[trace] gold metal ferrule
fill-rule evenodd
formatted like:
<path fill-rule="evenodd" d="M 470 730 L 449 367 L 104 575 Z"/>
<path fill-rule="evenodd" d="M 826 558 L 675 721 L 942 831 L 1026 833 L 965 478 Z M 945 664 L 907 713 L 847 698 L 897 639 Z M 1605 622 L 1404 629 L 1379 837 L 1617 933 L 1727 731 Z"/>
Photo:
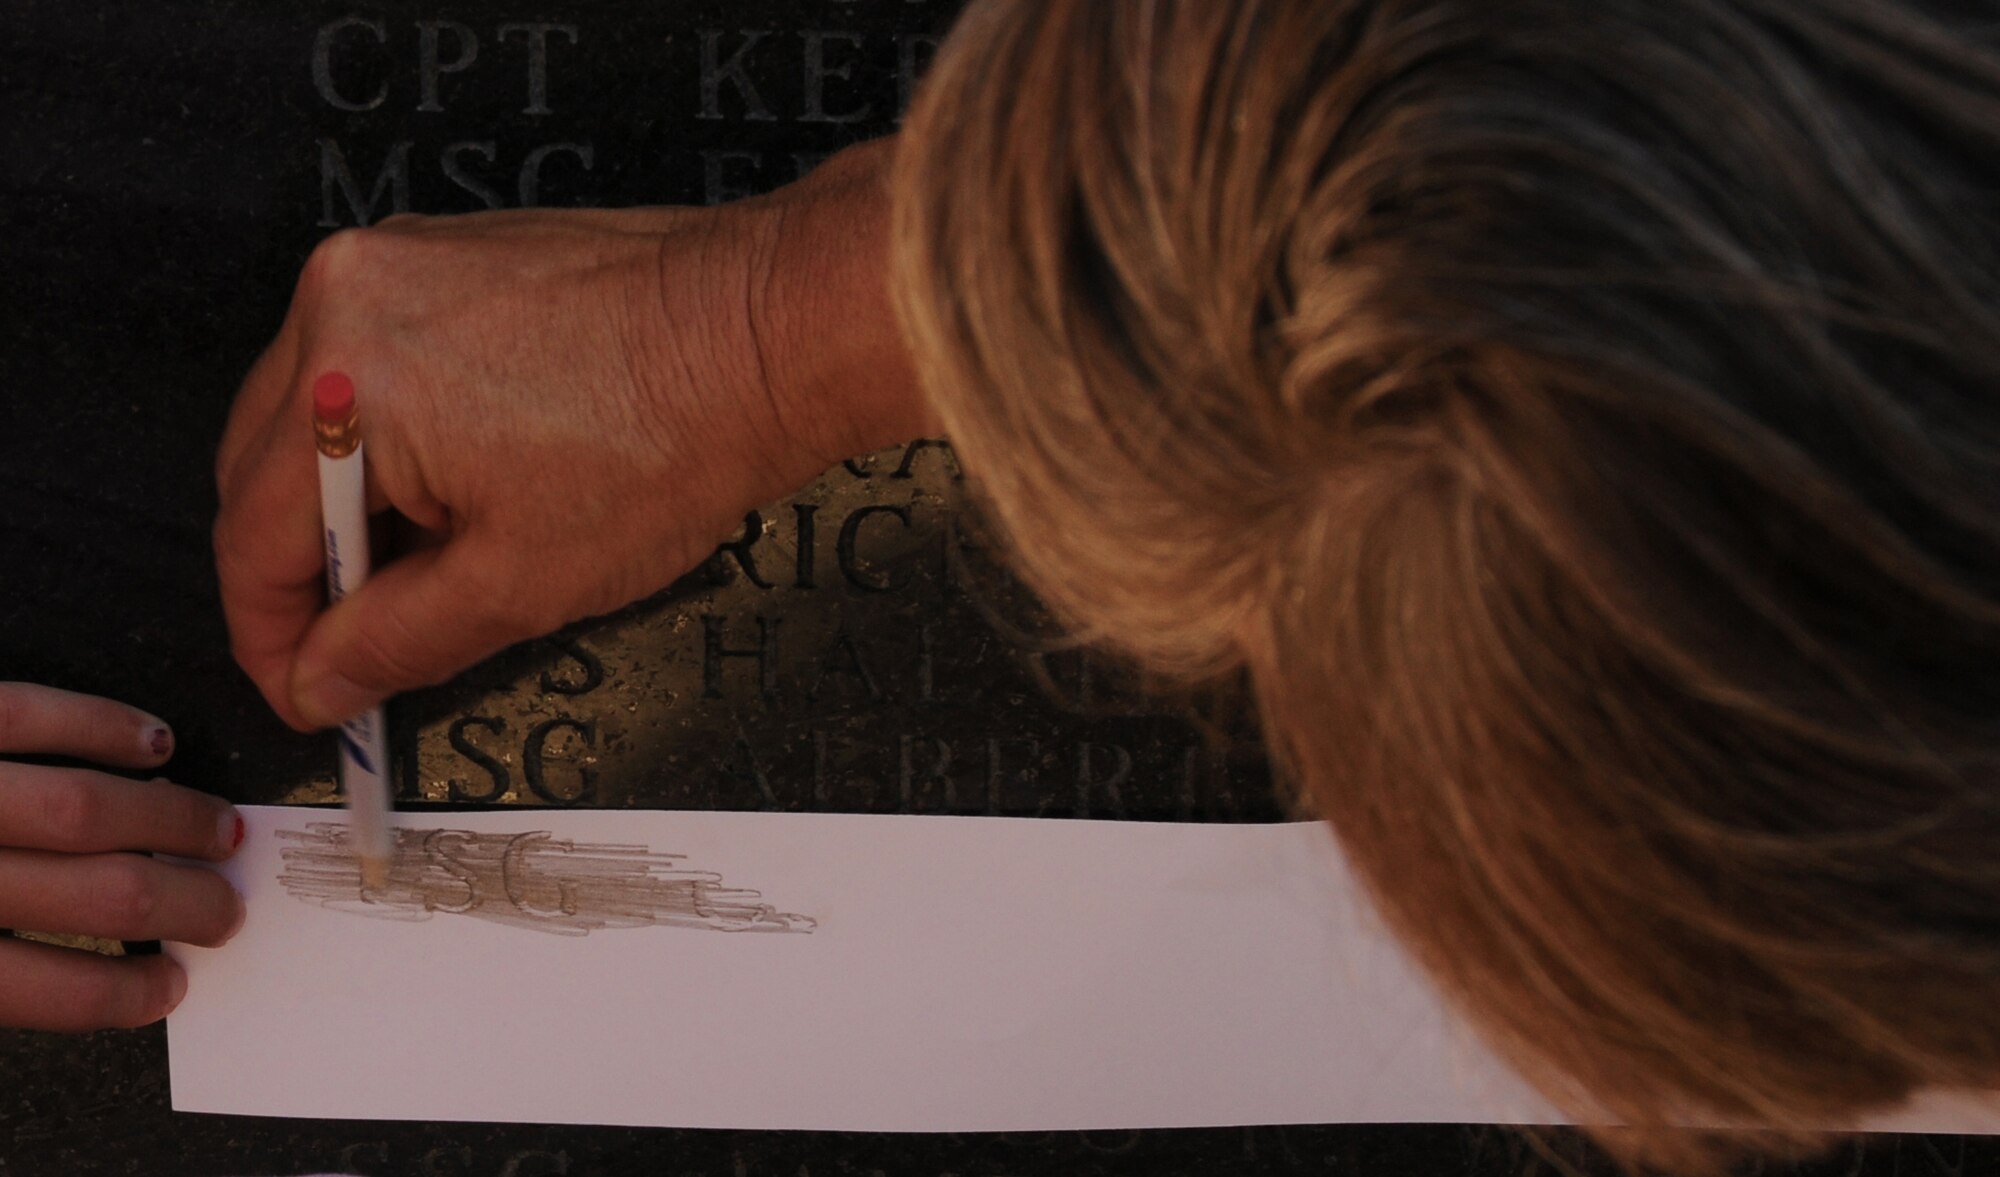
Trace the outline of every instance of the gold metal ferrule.
<path fill-rule="evenodd" d="M 361 439 L 358 424 L 358 406 L 338 422 L 330 422 L 315 418 L 313 424 L 318 451 L 330 458 L 338 459 L 348 457 L 358 448 Z"/>

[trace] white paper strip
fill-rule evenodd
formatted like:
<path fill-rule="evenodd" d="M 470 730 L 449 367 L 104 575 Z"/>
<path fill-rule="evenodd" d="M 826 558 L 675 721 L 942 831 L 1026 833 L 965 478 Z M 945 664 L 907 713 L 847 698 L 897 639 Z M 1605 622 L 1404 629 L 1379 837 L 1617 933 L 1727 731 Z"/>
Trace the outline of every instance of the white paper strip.
<path fill-rule="evenodd" d="M 391 887 L 363 901 L 341 813 L 246 806 L 247 843 L 225 870 L 250 907 L 244 930 L 222 950 L 168 946 L 190 973 L 189 996 L 168 1021 L 173 1105 L 178 1110 L 294 1116 L 877 1131 L 988 1131 L 1337 1122 L 1556 1122 L 1544 1105 L 1454 1026 L 1429 987 L 1375 926 L 1322 825 L 1233 826 L 940 817 L 607 811 L 408 815 Z M 1938 1104 L 1908 1126 L 1969 1131 L 1983 1122 L 1978 1110 Z"/>

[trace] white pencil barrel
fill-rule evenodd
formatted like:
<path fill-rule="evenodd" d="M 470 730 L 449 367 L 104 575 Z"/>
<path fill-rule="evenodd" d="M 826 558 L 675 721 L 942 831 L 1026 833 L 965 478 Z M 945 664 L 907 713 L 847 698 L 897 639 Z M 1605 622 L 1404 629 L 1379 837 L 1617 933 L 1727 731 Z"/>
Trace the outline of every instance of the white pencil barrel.
<path fill-rule="evenodd" d="M 391 802 L 383 709 L 374 707 L 341 725 L 340 778 L 348 809 L 355 849 L 364 860 L 387 861 L 393 848 L 393 835 L 387 818 Z M 363 585 L 371 571 L 363 473 L 363 446 L 357 445 L 353 452 L 340 459 L 318 454 L 323 527 L 330 600 L 337 602 Z"/>

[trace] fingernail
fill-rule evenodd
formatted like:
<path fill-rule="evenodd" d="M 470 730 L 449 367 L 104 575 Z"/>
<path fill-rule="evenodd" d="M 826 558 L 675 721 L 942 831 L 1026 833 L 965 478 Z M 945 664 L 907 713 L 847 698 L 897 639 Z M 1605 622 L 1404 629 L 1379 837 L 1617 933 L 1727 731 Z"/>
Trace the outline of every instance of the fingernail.
<path fill-rule="evenodd" d="M 219 844 L 229 853 L 233 853 L 243 842 L 246 831 L 244 820 L 238 811 L 232 807 L 224 810 L 219 821 Z"/>
<path fill-rule="evenodd" d="M 187 976 L 181 966 L 170 963 L 169 967 L 167 1013 L 173 1013 L 185 996 L 188 984 Z"/>
<path fill-rule="evenodd" d="M 295 701 L 306 718 L 317 726 L 330 727 L 352 717 L 378 702 L 380 697 L 377 693 L 359 686 L 336 672 L 326 671 L 312 677 L 305 677 L 295 693 Z"/>
<path fill-rule="evenodd" d="M 157 724 L 142 730 L 142 743 L 149 754 L 155 758 L 165 758 L 170 755 L 173 745 L 172 733 L 168 727 L 163 724 Z"/>
<path fill-rule="evenodd" d="M 234 938 L 242 928 L 247 918 L 247 907 L 239 893 L 236 897 L 236 916 L 231 926 L 224 936 L 222 941 L 225 943 Z"/>

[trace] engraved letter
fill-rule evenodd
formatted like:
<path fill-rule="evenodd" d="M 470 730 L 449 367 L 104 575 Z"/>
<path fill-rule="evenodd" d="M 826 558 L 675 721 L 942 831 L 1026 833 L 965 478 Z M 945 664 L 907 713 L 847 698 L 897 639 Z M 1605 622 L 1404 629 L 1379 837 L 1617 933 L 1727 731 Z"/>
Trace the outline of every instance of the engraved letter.
<path fill-rule="evenodd" d="M 762 101 L 744 65 L 744 57 L 763 37 L 764 33 L 752 30 L 740 30 L 744 39 L 726 61 L 720 60 L 719 48 L 723 30 L 702 30 L 702 52 L 700 76 L 701 107 L 697 118 L 717 121 L 724 118 L 720 98 L 721 86 L 726 80 L 735 88 L 746 108 L 745 119 L 749 121 L 775 121 L 776 117 Z"/>
<path fill-rule="evenodd" d="M 454 749 L 484 770 L 491 780 L 491 787 L 483 793 L 475 793 L 462 789 L 457 777 L 448 781 L 448 798 L 452 801 L 495 801 L 509 789 L 509 772 L 504 764 L 473 744 L 468 734 L 469 729 L 477 727 L 497 735 L 505 731 L 504 721 L 498 718 L 474 715 L 458 718 L 448 728 L 448 741 Z"/>
<path fill-rule="evenodd" d="M 795 552 L 795 588 L 815 588 L 816 531 L 815 516 L 818 509 L 817 505 L 797 503 L 793 505 L 797 526 L 797 538 Z"/>
<path fill-rule="evenodd" d="M 843 575 L 855 587 L 868 592 L 890 592 L 903 582 L 893 581 L 887 574 L 869 575 L 861 564 L 858 552 L 858 538 L 862 524 L 870 518 L 879 515 L 889 515 L 898 520 L 906 531 L 912 526 L 911 514 L 906 507 L 886 504 L 872 504 L 856 508 L 844 522 L 836 540 L 836 561 Z"/>
<path fill-rule="evenodd" d="M 572 696 L 587 694 L 603 684 L 606 674 L 602 661 L 589 649 L 577 640 L 562 636 L 555 636 L 546 640 L 583 669 L 582 681 L 568 682 L 558 679 L 548 671 L 543 671 L 539 678 L 542 691 Z"/>
<path fill-rule="evenodd" d="M 745 738 L 738 738 L 732 745 L 730 753 L 723 759 L 721 766 L 735 776 L 746 777 L 756 788 L 760 797 L 760 809 L 775 810 L 781 808 L 771 784 L 769 776 L 761 764 L 751 743 Z M 739 761 L 742 768 L 738 771 Z"/>
<path fill-rule="evenodd" d="M 701 154 L 704 166 L 704 202 L 710 206 L 726 203 L 753 194 L 756 190 L 754 178 L 750 183 L 732 183 L 729 174 L 730 165 L 748 163 L 755 169 L 761 166 L 762 156 L 759 152 L 743 150 L 704 149 Z"/>
<path fill-rule="evenodd" d="M 421 100 L 416 110 L 422 112 L 441 112 L 444 108 L 440 100 L 440 79 L 443 74 L 462 72 L 476 61 L 478 49 L 478 39 L 471 29 L 456 21 L 418 21 L 419 39 L 419 75 Z M 449 31 L 456 41 L 457 53 L 450 63 L 442 63 L 439 56 L 439 31 Z"/>
<path fill-rule="evenodd" d="M 503 43 L 515 32 L 525 33 L 528 49 L 528 104 L 522 112 L 531 115 L 545 115 L 552 112 L 547 100 L 547 37 L 551 31 L 567 38 L 572 45 L 578 44 L 578 31 L 576 26 L 566 23 L 504 23 L 497 32 Z"/>
<path fill-rule="evenodd" d="M 335 139 L 321 139 L 322 216 L 317 224 L 322 227 L 339 227 L 342 222 L 337 218 L 334 198 L 336 189 L 343 195 L 357 225 L 369 225 L 371 214 L 386 192 L 389 196 L 392 214 L 409 211 L 409 156 L 414 143 L 409 140 L 399 141 L 392 146 L 366 198 L 351 171 L 344 154 Z"/>
<path fill-rule="evenodd" d="M 357 112 L 371 110 L 382 105 L 389 93 L 386 78 L 377 89 L 373 97 L 365 101 L 354 101 L 340 94 L 332 79 L 331 54 L 335 38 L 346 29 L 358 27 L 370 30 L 378 42 L 387 44 L 387 29 L 384 21 L 358 16 L 349 16 L 322 26 L 316 34 L 312 63 L 312 71 L 315 87 L 321 98 L 331 106 L 342 111 Z"/>
<path fill-rule="evenodd" d="M 955 783 L 949 772 L 952 756 L 950 748 L 942 739 L 930 738 L 924 741 L 932 747 L 929 766 L 920 773 L 915 769 L 917 739 L 907 734 L 899 736 L 899 796 L 902 813 L 915 813 L 916 783 L 921 778 L 928 793 L 934 785 L 941 785 L 944 811 L 955 812 L 957 807 Z"/>
<path fill-rule="evenodd" d="M 869 700 L 880 701 L 883 697 L 883 692 L 844 622 L 838 628 L 821 662 L 819 675 L 807 693 L 808 700 L 817 701 L 828 679 L 836 675 L 852 678 L 862 686 Z"/>
<path fill-rule="evenodd" d="M 596 749 L 595 725 L 591 722 L 560 717 L 542 721 L 530 729 L 525 741 L 522 766 L 525 780 L 534 794 L 545 800 L 565 805 L 573 805 L 592 798 L 595 775 L 585 755 L 577 764 L 578 787 L 573 795 L 565 796 L 550 788 L 545 777 L 546 743 L 553 733 L 563 730 L 574 731 L 587 751 Z"/>
<path fill-rule="evenodd" d="M 825 46 L 827 41 L 840 41 L 858 49 L 863 39 L 857 34 L 841 32 L 807 30 L 800 33 L 804 46 L 804 65 L 803 72 L 805 107 L 800 122 L 841 124 L 858 122 L 867 118 L 872 111 L 872 103 L 867 103 L 838 114 L 831 114 L 825 108 L 825 82 L 828 77 L 850 80 L 853 69 L 852 59 L 838 66 L 827 66 L 825 58 Z"/>
<path fill-rule="evenodd" d="M 1113 815 L 1121 819 L 1126 815 L 1120 786 L 1132 773 L 1132 755 L 1122 746 L 1082 741 L 1078 747 L 1078 756 L 1076 816 L 1084 819 L 1091 815 L 1091 794 L 1093 785 L 1101 785 Z M 1100 781 L 1094 776 L 1093 753 L 1099 749 L 1114 754 L 1115 766 L 1108 778 Z"/>
<path fill-rule="evenodd" d="M 764 521 L 760 513 L 753 510 L 746 515 L 740 538 L 719 546 L 714 556 L 719 568 L 721 555 L 728 552 L 736 561 L 749 580 L 759 588 L 768 589 L 775 586 L 759 574 L 751 549 L 764 538 L 766 531 Z"/>
<path fill-rule="evenodd" d="M 724 644 L 724 618 L 712 615 L 703 618 L 704 646 L 703 665 L 704 699 L 723 699 L 723 663 L 730 658 L 754 659 L 758 669 L 759 699 L 769 702 L 776 693 L 776 675 L 775 634 L 780 622 L 757 616 L 756 621 L 758 634 L 756 647 L 750 648 L 731 648 Z"/>
<path fill-rule="evenodd" d="M 467 151 L 478 153 L 490 164 L 496 157 L 496 143 L 489 141 L 461 141 L 446 145 L 441 155 L 441 165 L 446 178 L 459 187 L 475 196 L 489 209 L 503 208 L 502 197 L 493 189 L 466 172 L 458 158 Z"/>
<path fill-rule="evenodd" d="M 576 157 L 586 172 L 594 167 L 594 150 L 588 143 L 553 143 L 537 147 L 528 153 L 521 168 L 518 185 L 521 207 L 536 207 L 540 201 L 540 173 L 543 162 L 550 156 L 557 153 L 567 153 Z"/>
<path fill-rule="evenodd" d="M 932 439 L 919 439 L 908 443 L 896 470 L 891 474 L 891 478 L 910 479 L 914 477 L 915 463 L 919 455 L 928 449 L 938 449 L 948 458 L 954 479 L 962 478 L 962 472 L 958 467 L 955 456 L 947 439 L 936 438 Z"/>
<path fill-rule="evenodd" d="M 987 814 L 994 815 L 1012 811 L 1011 803 L 1003 806 L 1001 791 L 1005 780 L 1036 788 L 1034 815 L 1039 816 L 1046 806 L 1038 787 L 1040 746 L 1037 739 L 1024 737 L 1011 739 L 989 738 L 986 743 Z M 1010 746 L 1025 748 L 1026 767 L 1009 772 L 1003 768 L 1004 750 Z"/>

